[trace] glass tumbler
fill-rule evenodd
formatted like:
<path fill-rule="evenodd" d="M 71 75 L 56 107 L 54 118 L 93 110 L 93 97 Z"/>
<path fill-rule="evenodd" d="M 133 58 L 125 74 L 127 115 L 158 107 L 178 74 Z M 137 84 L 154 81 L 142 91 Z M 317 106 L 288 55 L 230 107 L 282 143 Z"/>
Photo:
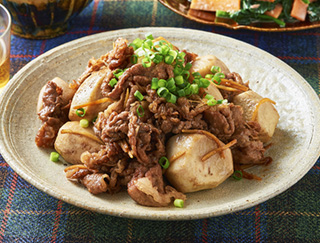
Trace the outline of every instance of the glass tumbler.
<path fill-rule="evenodd" d="M 6 8 L 1 4 L 0 5 L 0 93 L 4 87 L 8 82 L 10 77 L 10 54 L 11 34 L 10 32 L 11 28 L 11 18 L 10 14 Z"/>

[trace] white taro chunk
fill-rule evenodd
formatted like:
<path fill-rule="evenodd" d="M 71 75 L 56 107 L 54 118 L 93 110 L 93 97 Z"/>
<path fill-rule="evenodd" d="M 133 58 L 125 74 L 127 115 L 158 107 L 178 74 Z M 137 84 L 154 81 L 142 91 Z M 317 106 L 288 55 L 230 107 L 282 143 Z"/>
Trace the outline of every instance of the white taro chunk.
<path fill-rule="evenodd" d="M 79 117 L 76 113 L 77 107 L 87 103 L 93 102 L 98 100 L 104 98 L 101 93 L 101 86 L 104 78 L 105 78 L 106 73 L 103 69 L 102 71 L 92 73 L 81 85 L 75 94 L 72 101 L 71 106 L 69 113 L 69 119 L 71 120 L 78 121 L 84 118 L 88 119 L 90 121 L 94 119 L 98 114 L 101 111 L 105 110 L 112 102 L 104 102 L 100 104 L 96 104 L 87 106 L 83 108 L 86 112 L 84 117 Z"/>
<path fill-rule="evenodd" d="M 165 175 L 170 183 L 179 191 L 184 193 L 198 191 L 216 187 L 228 178 L 233 172 L 233 162 L 230 148 L 223 150 L 224 157 L 220 153 L 216 153 L 206 160 L 202 161 L 204 155 L 218 147 L 216 142 L 204 135 L 200 134 L 179 134 L 170 138 L 167 144 L 167 155 L 171 162 L 169 168 L 166 170 Z M 178 155 L 183 155 L 174 160 L 171 159 L 173 157 Z M 224 145 L 220 140 L 220 146 Z"/>
<path fill-rule="evenodd" d="M 94 133 L 92 127 L 85 128 L 81 127 L 78 121 L 71 121 L 64 124 L 60 129 L 57 136 L 54 146 L 56 151 L 68 162 L 72 164 L 80 164 L 81 162 L 80 158 L 82 153 L 87 151 L 91 153 L 99 151 L 103 143 Z"/>
<path fill-rule="evenodd" d="M 62 97 L 61 97 L 64 104 L 68 104 L 69 100 L 71 100 L 75 92 L 75 90 L 70 88 L 68 83 L 58 77 L 55 78 L 51 80 L 56 84 L 56 85 L 62 89 Z M 37 106 L 37 112 L 38 112 L 42 109 L 43 105 L 43 100 L 42 102 L 43 95 L 46 85 L 44 85 L 41 90 L 39 96 Z"/>
<path fill-rule="evenodd" d="M 261 130 L 259 135 L 259 139 L 263 142 L 268 142 L 272 137 L 274 133 L 276 127 L 279 120 L 279 115 L 277 111 L 269 99 L 265 99 L 266 102 L 262 102 L 258 107 L 256 113 L 256 117 L 253 119 L 261 126 Z M 246 121 L 252 121 L 256 108 L 259 103 L 263 98 L 263 97 L 251 90 L 242 93 L 234 97 L 233 101 L 235 105 L 240 105 L 243 109 L 244 113 L 244 117 Z"/>
<path fill-rule="evenodd" d="M 190 71 L 191 75 L 194 72 L 199 72 L 203 78 L 207 74 L 212 74 L 211 70 L 210 72 L 212 66 L 216 66 L 220 67 L 222 72 L 226 73 L 230 73 L 230 71 L 224 62 L 223 62 L 215 56 L 213 55 L 204 55 L 206 56 L 201 56 L 196 58 L 196 59 L 192 64 Z"/>

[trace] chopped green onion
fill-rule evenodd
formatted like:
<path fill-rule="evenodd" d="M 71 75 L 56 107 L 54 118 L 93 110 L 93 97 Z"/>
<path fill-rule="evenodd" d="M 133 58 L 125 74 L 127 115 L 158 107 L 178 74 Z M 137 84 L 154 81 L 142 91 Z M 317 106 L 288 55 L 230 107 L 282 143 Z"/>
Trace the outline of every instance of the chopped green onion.
<path fill-rule="evenodd" d="M 221 100 L 217 100 L 217 104 L 223 104 L 228 102 L 227 99 L 219 99 Z"/>
<path fill-rule="evenodd" d="M 142 47 L 150 50 L 151 50 L 153 45 L 153 43 L 151 39 L 147 39 L 143 42 Z"/>
<path fill-rule="evenodd" d="M 166 85 L 167 81 L 163 79 L 160 79 L 158 82 L 158 87 L 166 87 Z"/>
<path fill-rule="evenodd" d="M 86 112 L 84 108 L 80 108 L 76 110 L 76 115 L 80 117 L 84 117 L 86 113 Z"/>
<path fill-rule="evenodd" d="M 165 56 L 164 62 L 167 64 L 171 65 L 174 61 L 174 58 L 171 56 Z"/>
<path fill-rule="evenodd" d="M 186 54 L 185 52 L 180 52 L 177 57 L 177 60 L 181 61 L 179 62 L 184 62 L 184 58 Z"/>
<path fill-rule="evenodd" d="M 162 45 L 160 48 L 159 52 L 163 55 L 167 55 L 169 53 L 170 49 L 168 46 Z"/>
<path fill-rule="evenodd" d="M 84 128 L 90 127 L 89 126 L 89 121 L 86 119 L 81 119 L 80 122 L 80 126 Z"/>
<path fill-rule="evenodd" d="M 183 66 L 182 63 L 177 63 L 175 66 L 173 71 L 175 76 L 177 76 L 181 75 L 183 71 L 185 71 Z"/>
<path fill-rule="evenodd" d="M 184 206 L 184 201 L 181 199 L 175 199 L 174 202 L 174 206 L 179 208 L 183 208 Z"/>
<path fill-rule="evenodd" d="M 168 89 L 164 87 L 160 87 L 157 91 L 158 96 L 160 97 L 164 97 L 169 93 Z"/>
<path fill-rule="evenodd" d="M 168 54 L 169 55 L 173 57 L 174 59 L 175 60 L 178 54 L 177 51 L 173 50 L 170 50 Z"/>
<path fill-rule="evenodd" d="M 212 66 L 210 70 L 213 74 L 215 74 L 219 72 L 221 72 L 221 68 L 217 66 Z"/>
<path fill-rule="evenodd" d="M 192 65 L 190 62 L 188 64 L 187 62 L 184 69 L 187 71 L 189 71 L 191 69 Z"/>
<path fill-rule="evenodd" d="M 112 78 L 109 82 L 109 84 L 112 88 L 116 85 L 118 81 L 117 82 L 116 78 Z"/>
<path fill-rule="evenodd" d="M 136 111 L 137 111 L 137 113 L 139 117 L 143 117 L 145 113 L 143 107 L 140 105 L 139 105 Z M 140 112 L 141 110 L 141 114 Z"/>
<path fill-rule="evenodd" d="M 138 60 L 138 56 L 134 54 L 134 55 L 131 56 L 130 61 L 132 64 L 136 64 Z"/>
<path fill-rule="evenodd" d="M 114 76 L 118 79 L 119 79 L 119 77 L 125 72 L 121 69 L 117 69 L 117 70 L 113 72 Z"/>
<path fill-rule="evenodd" d="M 137 49 L 141 47 L 143 42 L 144 41 L 139 38 L 136 39 L 131 43 L 135 45 Z"/>
<path fill-rule="evenodd" d="M 151 66 L 152 63 L 151 62 L 149 59 L 150 58 L 144 58 L 143 57 L 142 62 L 143 67 L 147 68 Z"/>
<path fill-rule="evenodd" d="M 194 78 L 202 78 L 201 74 L 198 72 L 193 72 L 192 74 Z"/>
<path fill-rule="evenodd" d="M 58 162 L 59 161 L 59 157 L 60 157 L 59 153 L 55 152 L 51 152 L 50 156 L 50 160 L 53 162 Z"/>
<path fill-rule="evenodd" d="M 205 99 L 210 100 L 208 99 L 213 99 L 214 97 L 212 95 L 206 94 Z"/>
<path fill-rule="evenodd" d="M 159 87 L 158 82 L 159 80 L 157 78 L 153 78 L 151 82 L 151 89 L 157 89 Z"/>
<path fill-rule="evenodd" d="M 179 97 L 183 97 L 186 96 L 184 89 L 179 89 L 181 90 L 177 90 L 179 91 L 177 92 Z"/>
<path fill-rule="evenodd" d="M 153 57 L 152 61 L 157 64 L 163 61 L 163 55 L 159 54 L 155 53 L 157 54 L 154 54 L 154 59 Z"/>
<path fill-rule="evenodd" d="M 171 91 L 175 91 L 176 90 L 175 81 L 173 78 L 171 78 L 167 80 L 166 87 Z"/>
<path fill-rule="evenodd" d="M 154 38 L 152 34 L 150 33 L 149 33 L 145 35 L 146 40 L 147 39 L 154 40 Z"/>
<path fill-rule="evenodd" d="M 213 97 L 211 100 L 210 98 L 207 102 L 207 105 L 212 106 L 216 105 L 217 103 L 217 102 Z"/>
<path fill-rule="evenodd" d="M 129 47 L 133 47 L 134 50 L 138 49 L 136 45 L 132 43 L 131 44 L 130 42 Z"/>
<path fill-rule="evenodd" d="M 187 80 L 188 79 L 190 75 L 189 71 L 186 71 L 186 70 L 182 72 L 182 74 L 183 78 Z"/>
<path fill-rule="evenodd" d="M 237 180 L 241 180 L 243 177 L 243 173 L 241 172 L 243 171 L 238 170 L 234 171 L 234 172 L 232 176 L 233 178 Z"/>
<path fill-rule="evenodd" d="M 220 84 L 221 83 L 221 79 L 224 78 L 225 78 L 225 74 L 221 73 L 216 73 L 213 78 L 213 81 L 214 79 L 215 83 Z"/>
<path fill-rule="evenodd" d="M 184 88 L 185 94 L 187 96 L 191 94 L 192 93 L 191 86 L 190 84 L 188 85 Z"/>
<path fill-rule="evenodd" d="M 158 162 L 162 168 L 167 169 L 168 168 L 170 164 L 169 160 L 165 157 L 161 157 L 159 160 L 159 162 Z"/>
<path fill-rule="evenodd" d="M 173 93 L 168 93 L 166 97 L 166 101 L 170 103 L 176 103 L 177 98 L 176 95 L 172 94 Z"/>
<path fill-rule="evenodd" d="M 174 77 L 176 85 L 180 85 L 184 83 L 184 80 L 182 75 L 178 75 L 180 76 L 176 76 L 175 79 Z"/>
<path fill-rule="evenodd" d="M 141 101 L 145 98 L 144 97 L 137 89 L 134 94 L 135 97 L 140 101 Z"/>
<path fill-rule="evenodd" d="M 207 79 L 211 79 L 215 76 L 212 74 L 206 74 L 205 78 Z"/>
<path fill-rule="evenodd" d="M 204 78 L 201 78 L 200 81 L 200 85 L 198 86 L 205 88 L 206 88 L 210 85 L 210 81 Z"/>
<path fill-rule="evenodd" d="M 199 90 L 199 86 L 196 84 L 192 84 L 190 87 L 192 95 L 193 94 L 198 94 Z"/>

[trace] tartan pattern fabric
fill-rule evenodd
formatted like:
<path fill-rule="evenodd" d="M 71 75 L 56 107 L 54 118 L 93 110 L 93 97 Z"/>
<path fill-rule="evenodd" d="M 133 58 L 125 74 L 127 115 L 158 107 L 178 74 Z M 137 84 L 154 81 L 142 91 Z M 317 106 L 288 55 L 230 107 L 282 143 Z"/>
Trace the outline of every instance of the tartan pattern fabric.
<path fill-rule="evenodd" d="M 168 242 L 320 242 L 320 159 L 299 182 L 283 193 L 270 200 L 248 209 L 222 216 L 198 220 L 182 221 L 148 221 L 122 218 L 100 214 L 79 208 L 56 199 L 40 191 L 25 181 L 11 169 L 0 155 L 0 242 Z M 278 33 L 256 32 L 245 30 L 239 30 L 235 31 L 220 27 L 207 26 L 193 22 L 175 14 L 156 1 L 148 0 L 116 1 L 112 0 L 104 1 L 94 0 L 72 23 L 72 28 L 64 35 L 53 39 L 43 40 L 28 40 L 13 36 L 11 54 L 11 74 L 13 75 L 27 63 L 43 53 L 59 45 L 78 38 L 100 32 L 125 28 L 148 26 L 179 27 L 204 30 L 228 36 L 248 43 L 258 47 L 270 53 L 284 61 L 301 74 L 310 84 L 319 95 L 320 89 L 320 28 L 294 32 Z"/>

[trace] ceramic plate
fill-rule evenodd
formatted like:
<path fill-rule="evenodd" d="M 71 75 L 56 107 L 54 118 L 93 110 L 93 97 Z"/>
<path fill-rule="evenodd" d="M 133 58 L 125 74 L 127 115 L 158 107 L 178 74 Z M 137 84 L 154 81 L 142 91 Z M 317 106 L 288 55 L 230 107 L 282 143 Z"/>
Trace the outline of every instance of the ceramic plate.
<path fill-rule="evenodd" d="M 218 26 L 222 26 L 231 29 L 248 29 L 258 31 L 276 32 L 289 31 L 293 31 L 314 28 L 320 27 L 320 21 L 313 22 L 307 21 L 298 22 L 294 23 L 287 23 L 285 27 L 281 27 L 274 23 L 262 22 L 254 23 L 250 25 L 244 25 L 238 24 L 234 21 L 225 19 L 218 19 L 212 14 L 212 16 L 206 19 L 195 16 L 193 16 L 188 13 L 190 6 L 190 0 L 157 0 L 162 4 L 169 9 L 178 14 L 190 20 L 200 23 L 210 25 Z"/>
<path fill-rule="evenodd" d="M 59 199 L 80 207 L 106 214 L 126 217 L 159 220 L 172 220 L 204 218 L 225 214 L 251 207 L 275 196 L 290 187 L 306 174 L 313 165 L 319 156 L 320 142 L 319 136 L 320 132 L 320 104 L 319 99 L 307 82 L 295 71 L 283 62 L 268 53 L 250 45 L 227 37 L 211 33 L 193 30 L 170 28 L 139 28 L 106 32 L 82 38 L 52 49 L 29 63 L 14 76 L 0 98 L 0 143 L 1 153 L 10 166 L 23 178 L 41 190 Z M 180 48 L 184 48 L 202 55 L 209 53 L 217 56 L 225 62 L 230 70 L 240 73 L 244 80 L 250 80 L 251 88 L 262 95 L 276 101 L 280 119 L 272 141 L 273 145 L 268 151 L 267 156 L 272 156 L 274 162 L 266 167 L 259 167 L 251 168 L 250 172 L 262 177 L 263 181 L 247 180 L 237 181 L 230 178 L 215 189 L 187 194 L 188 199 L 183 209 L 173 207 L 163 208 L 146 207 L 138 205 L 124 192 L 112 196 L 106 194 L 95 196 L 91 194 L 82 186 L 68 181 L 63 171 L 66 166 L 61 163 L 55 163 L 48 160 L 51 150 L 39 149 L 34 142 L 35 135 L 40 125 L 36 112 L 38 94 L 42 86 L 49 80 L 57 76 L 68 81 L 75 79 L 84 71 L 88 60 L 92 57 L 99 57 L 112 48 L 112 44 L 119 36 L 132 40 L 138 37 L 143 38 L 146 33 L 151 33 L 155 36 L 163 36 Z"/>

